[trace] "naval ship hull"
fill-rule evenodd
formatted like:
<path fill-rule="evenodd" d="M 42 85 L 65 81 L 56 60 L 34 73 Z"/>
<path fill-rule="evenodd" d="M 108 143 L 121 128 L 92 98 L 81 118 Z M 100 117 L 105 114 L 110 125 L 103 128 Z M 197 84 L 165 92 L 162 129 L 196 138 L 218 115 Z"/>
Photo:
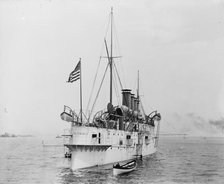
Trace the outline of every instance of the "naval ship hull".
<path fill-rule="evenodd" d="M 137 95 L 131 90 L 122 86 L 118 72 L 113 74 L 113 71 L 117 71 L 114 60 L 120 56 L 113 56 L 113 9 L 111 9 L 110 18 L 111 27 L 110 32 L 111 37 L 110 50 L 110 54 L 109 51 L 106 36 L 104 40 L 108 63 L 97 93 L 91 109 L 87 108 L 90 112 L 89 117 L 83 116 L 82 99 L 82 91 L 81 58 L 73 71 L 70 73 L 68 82 L 72 83 L 78 80 L 80 81 L 80 111 L 78 115 L 70 108 L 64 105 L 64 111 L 61 115 L 61 119 L 68 122 L 71 122 L 71 127 L 69 135 L 70 136 L 69 143 L 64 146 L 67 146 L 71 154 L 72 159 L 71 164 L 71 169 L 73 170 L 95 166 L 105 165 L 107 164 L 129 160 L 138 157 L 149 155 L 155 153 L 158 145 L 159 129 L 159 121 L 161 118 L 160 112 L 154 111 L 147 115 L 144 110 L 140 96 L 139 89 L 139 73 L 138 71 L 137 90 Z M 98 111 L 92 118 L 92 113 L 95 112 L 94 107 L 103 83 L 108 66 L 110 69 L 110 98 L 106 109 Z M 115 82 L 116 73 L 119 80 L 122 94 L 122 102 L 118 103 L 120 105 L 113 105 L 113 81 Z M 100 57 L 101 59 L 105 57 Z"/>
<path fill-rule="evenodd" d="M 155 153 L 157 149 L 156 142 L 157 140 L 154 134 L 154 127 L 146 125 L 142 125 L 142 128 L 147 129 L 145 132 L 131 132 L 119 130 L 101 128 L 91 127 L 76 126 L 72 127 L 71 132 L 71 137 L 69 143 L 64 145 L 68 147 L 72 155 L 71 164 L 71 169 L 73 170 L 91 167 L 96 166 L 100 166 L 117 162 L 120 162 L 133 159 L 139 157 L 146 156 Z"/>

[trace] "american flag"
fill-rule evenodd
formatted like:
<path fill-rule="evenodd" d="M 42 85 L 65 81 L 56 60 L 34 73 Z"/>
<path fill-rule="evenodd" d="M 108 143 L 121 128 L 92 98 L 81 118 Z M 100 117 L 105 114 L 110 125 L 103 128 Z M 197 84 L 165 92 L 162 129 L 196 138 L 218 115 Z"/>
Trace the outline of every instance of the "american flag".
<path fill-rule="evenodd" d="M 70 83 L 74 82 L 79 79 L 80 79 L 80 73 L 81 65 L 81 61 L 79 61 L 74 70 L 70 73 L 69 78 L 67 82 L 71 82 Z"/>

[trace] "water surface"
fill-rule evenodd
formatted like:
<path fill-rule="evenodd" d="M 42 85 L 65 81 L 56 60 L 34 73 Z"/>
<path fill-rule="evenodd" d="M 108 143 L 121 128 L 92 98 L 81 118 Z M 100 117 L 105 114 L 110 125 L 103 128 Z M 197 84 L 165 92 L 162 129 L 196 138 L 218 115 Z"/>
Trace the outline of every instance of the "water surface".
<path fill-rule="evenodd" d="M 188 138 L 178 137 L 174 138 L 166 137 L 160 138 L 159 147 L 158 152 L 148 157 L 143 158 L 143 160 L 138 160 L 138 167 L 134 172 L 119 176 L 113 176 L 111 168 L 101 167 L 88 169 L 72 172 L 69 168 L 70 163 L 69 159 L 63 158 L 64 148 L 62 147 L 43 147 L 41 138 L 20 138 L 0 138 L 0 183 L 4 184 L 6 183 L 15 184 L 20 183 L 25 184 L 44 183 L 61 184 L 86 183 L 220 183 L 224 183 L 224 138 Z"/>

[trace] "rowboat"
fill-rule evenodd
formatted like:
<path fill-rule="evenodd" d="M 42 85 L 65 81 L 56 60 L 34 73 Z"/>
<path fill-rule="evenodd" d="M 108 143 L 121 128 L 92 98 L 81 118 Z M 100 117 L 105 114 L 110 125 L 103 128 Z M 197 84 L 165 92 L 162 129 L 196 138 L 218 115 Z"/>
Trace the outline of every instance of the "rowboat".
<path fill-rule="evenodd" d="M 136 160 L 133 160 L 123 165 L 121 165 L 118 163 L 115 165 L 113 165 L 113 174 L 116 175 L 127 173 L 128 173 L 136 169 L 137 165 L 137 164 Z"/>

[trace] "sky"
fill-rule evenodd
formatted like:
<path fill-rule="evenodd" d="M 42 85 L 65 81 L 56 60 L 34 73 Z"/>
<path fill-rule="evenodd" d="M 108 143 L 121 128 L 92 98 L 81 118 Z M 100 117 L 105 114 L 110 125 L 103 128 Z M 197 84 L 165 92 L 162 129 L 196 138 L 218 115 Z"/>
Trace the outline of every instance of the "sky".
<path fill-rule="evenodd" d="M 105 56 L 104 39 L 106 33 L 111 6 L 113 7 L 116 38 L 114 54 L 122 57 L 114 61 L 119 69 L 122 82 L 124 88 L 131 88 L 136 91 L 137 70 L 140 72 L 140 93 L 144 108 L 148 114 L 153 110 L 157 110 L 162 114 L 161 132 L 167 133 L 186 133 L 192 135 L 201 135 L 218 136 L 223 135 L 224 119 L 224 21 L 224 0 L 218 0 L 118 0 L 36 0 L 0 0 L 0 134 L 6 132 L 18 134 L 51 135 L 62 134 L 63 130 L 70 127 L 68 122 L 63 122 L 60 118 L 60 114 L 63 110 L 63 106 L 67 105 L 78 112 L 79 106 L 79 81 L 71 84 L 66 83 L 70 72 L 74 69 L 80 58 L 82 58 L 83 105 L 85 110 L 87 105 L 93 81 L 98 64 L 100 56 Z M 105 89 L 101 92 L 96 108 L 106 107 L 109 100 L 108 88 L 109 76 L 105 78 Z M 102 59 L 100 63 L 100 75 L 104 72 L 107 61 Z M 117 104 L 117 97 L 114 97 L 114 104 Z"/>

